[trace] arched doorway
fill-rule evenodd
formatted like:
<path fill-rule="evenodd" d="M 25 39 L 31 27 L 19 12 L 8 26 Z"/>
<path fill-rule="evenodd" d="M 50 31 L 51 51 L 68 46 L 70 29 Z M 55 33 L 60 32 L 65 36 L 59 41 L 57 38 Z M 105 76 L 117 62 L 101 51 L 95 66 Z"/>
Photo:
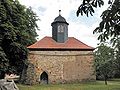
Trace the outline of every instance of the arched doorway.
<path fill-rule="evenodd" d="M 41 74 L 40 78 L 41 84 L 48 84 L 48 75 L 45 71 Z"/>

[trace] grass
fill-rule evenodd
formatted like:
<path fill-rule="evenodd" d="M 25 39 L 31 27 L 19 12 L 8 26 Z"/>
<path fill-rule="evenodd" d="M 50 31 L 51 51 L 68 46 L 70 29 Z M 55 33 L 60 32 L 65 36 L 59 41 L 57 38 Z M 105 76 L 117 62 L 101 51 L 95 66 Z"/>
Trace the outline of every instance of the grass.
<path fill-rule="evenodd" d="M 23 85 L 18 84 L 17 86 L 18 86 L 20 90 L 120 90 L 120 79 L 118 80 L 119 79 L 115 80 L 112 80 L 108 81 L 108 85 L 104 85 L 104 81 L 89 82 L 80 84 L 64 84 L 50 85 L 51 84 L 47 85 L 35 85 L 31 86 Z"/>

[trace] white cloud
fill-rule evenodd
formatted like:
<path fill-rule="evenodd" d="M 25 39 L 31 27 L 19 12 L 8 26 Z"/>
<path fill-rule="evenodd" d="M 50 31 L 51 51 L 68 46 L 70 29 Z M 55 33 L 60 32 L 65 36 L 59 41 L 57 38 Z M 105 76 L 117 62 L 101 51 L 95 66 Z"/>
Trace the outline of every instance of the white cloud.
<path fill-rule="evenodd" d="M 98 15 L 100 15 L 102 9 L 98 9 L 96 13 L 95 12 L 95 16 L 92 19 L 92 22 L 91 19 L 91 18 L 84 19 L 85 18 L 84 17 L 77 17 L 75 12 L 76 12 L 81 2 L 81 0 L 19 0 L 21 4 L 28 6 L 26 7 L 31 6 L 33 9 L 37 14 L 41 20 L 42 21 L 38 22 L 38 26 L 40 27 L 40 31 L 37 31 L 39 35 L 39 39 L 43 38 L 45 36 L 51 36 L 52 34 L 52 29 L 51 24 L 58 15 L 60 13 L 58 12 L 61 8 L 62 12 L 61 13 L 63 17 L 65 17 L 67 22 L 69 23 L 69 35 L 70 37 L 74 37 L 87 44 L 91 46 L 96 47 L 98 41 L 97 40 L 97 36 L 95 35 L 93 35 L 93 30 L 98 26 L 100 19 Z M 74 11 L 73 12 L 73 13 L 70 12 Z M 82 19 L 80 18 L 84 18 L 83 19 Z M 83 21 L 80 21 L 81 20 Z"/>

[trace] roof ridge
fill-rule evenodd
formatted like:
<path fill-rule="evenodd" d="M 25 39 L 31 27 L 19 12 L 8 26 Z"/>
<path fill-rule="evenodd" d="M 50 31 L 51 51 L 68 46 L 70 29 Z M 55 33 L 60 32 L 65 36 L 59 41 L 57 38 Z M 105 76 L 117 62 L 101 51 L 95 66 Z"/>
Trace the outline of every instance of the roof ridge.
<path fill-rule="evenodd" d="M 72 37 L 75 39 L 79 42 L 80 42 L 85 45 L 89 47 L 93 48 L 95 48 L 88 45 L 85 43 L 84 43 L 76 38 Z"/>

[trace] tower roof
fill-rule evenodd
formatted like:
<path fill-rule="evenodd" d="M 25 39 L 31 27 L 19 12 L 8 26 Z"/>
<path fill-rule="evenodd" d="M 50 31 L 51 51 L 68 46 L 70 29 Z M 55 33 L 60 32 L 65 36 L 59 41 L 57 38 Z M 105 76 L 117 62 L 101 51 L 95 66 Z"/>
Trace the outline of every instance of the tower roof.
<path fill-rule="evenodd" d="M 66 19 L 65 18 L 61 16 L 61 10 L 59 10 L 59 16 L 55 18 L 53 23 L 51 24 L 56 23 L 58 22 L 59 23 L 67 23 L 65 24 L 69 25 L 66 21 Z"/>
<path fill-rule="evenodd" d="M 54 19 L 54 22 L 60 21 L 61 22 L 66 22 L 65 18 L 60 15 Z"/>

